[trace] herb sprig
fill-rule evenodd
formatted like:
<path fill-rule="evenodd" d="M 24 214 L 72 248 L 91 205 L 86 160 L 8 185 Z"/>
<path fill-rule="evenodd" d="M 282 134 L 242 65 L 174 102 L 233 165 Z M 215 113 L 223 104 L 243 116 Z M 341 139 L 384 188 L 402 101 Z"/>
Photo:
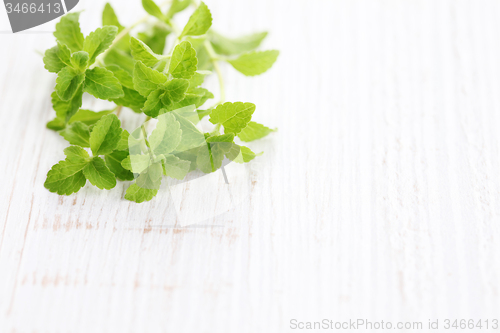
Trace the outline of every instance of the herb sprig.
<path fill-rule="evenodd" d="M 57 45 L 47 50 L 43 60 L 47 71 L 57 74 L 55 90 L 51 95 L 56 117 L 48 123 L 47 127 L 57 132 L 72 145 L 64 150 L 66 158 L 53 166 L 47 175 L 45 186 L 49 191 L 62 195 L 69 195 L 79 191 L 88 181 L 97 188 L 109 190 L 116 186 L 117 180 L 133 182 L 126 191 L 125 199 L 139 203 L 150 200 L 156 195 L 164 176 L 181 179 L 194 170 L 210 173 L 220 169 L 225 158 L 238 163 L 247 163 L 259 155 L 235 141 L 236 137 L 244 143 L 263 138 L 275 130 L 251 120 L 256 107 L 251 103 L 225 101 L 224 82 L 219 62 L 225 62 L 246 76 L 260 75 L 272 67 L 279 54 L 277 50 L 255 51 L 268 33 L 262 32 L 234 39 L 225 37 L 211 29 L 212 15 L 206 4 L 202 2 L 198 5 L 192 0 L 173 0 L 165 11 L 152 0 L 142 0 L 142 4 L 148 15 L 128 27 L 121 25 L 113 8 L 109 3 L 105 5 L 102 17 L 103 27 L 98 28 L 85 37 L 80 30 L 79 19 L 80 13 L 71 13 L 62 17 L 54 33 Z M 123 106 L 147 117 L 143 125 L 130 133 L 122 128 L 118 117 Z M 116 107 L 110 110 L 94 111 L 81 108 L 84 93 L 115 103 Z M 220 87 L 220 101 L 209 107 L 203 107 L 214 95 L 201 85 L 212 70 L 216 72 Z M 191 4 L 195 8 L 186 25 L 180 30 L 174 22 L 176 14 L 187 9 Z M 213 126 L 213 131 L 204 133 L 196 126 L 205 116 Z M 147 29 L 132 36 L 133 29 L 143 23 L 147 24 Z M 148 132 L 146 124 L 151 119 L 157 119 L 155 130 Z M 167 36 L 174 34 L 174 43 L 165 53 Z"/>

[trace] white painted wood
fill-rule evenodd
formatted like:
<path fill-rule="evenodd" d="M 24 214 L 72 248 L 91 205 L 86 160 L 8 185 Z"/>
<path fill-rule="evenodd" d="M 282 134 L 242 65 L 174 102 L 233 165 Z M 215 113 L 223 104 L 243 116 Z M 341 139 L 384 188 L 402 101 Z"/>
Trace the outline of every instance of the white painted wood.
<path fill-rule="evenodd" d="M 249 190 L 235 193 L 245 200 L 208 222 L 221 226 L 201 228 L 155 228 L 153 223 L 176 225 L 176 210 L 167 197 L 141 206 L 121 200 L 127 183 L 105 193 L 89 186 L 76 195 L 61 198 L 44 190 L 43 183 L 49 167 L 63 157 L 64 140 L 44 126 L 53 116 L 49 97 L 55 78 L 44 70 L 38 51 L 54 45 L 50 33 L 0 34 L 0 159 L 0 332 L 288 332 L 292 318 L 303 321 L 365 319 L 376 321 L 427 321 L 431 319 L 499 319 L 500 248 L 500 114 L 500 3 L 496 1 L 403 1 L 389 0 L 363 1 L 207 0 L 217 29 L 234 35 L 259 30 L 272 31 L 264 47 L 282 50 L 276 66 L 262 77 L 246 78 L 224 65 L 228 99 L 256 102 L 255 120 L 280 128 L 277 133 L 251 147 L 266 153 L 248 167 Z M 104 0 L 81 0 L 83 32 L 87 33 L 97 26 Z M 142 14 L 139 1 L 113 1 L 124 22 L 129 23 Z M 126 110 L 120 115 L 125 125 L 132 128 L 141 120 Z M 215 192 L 225 191 L 223 181 Z"/>

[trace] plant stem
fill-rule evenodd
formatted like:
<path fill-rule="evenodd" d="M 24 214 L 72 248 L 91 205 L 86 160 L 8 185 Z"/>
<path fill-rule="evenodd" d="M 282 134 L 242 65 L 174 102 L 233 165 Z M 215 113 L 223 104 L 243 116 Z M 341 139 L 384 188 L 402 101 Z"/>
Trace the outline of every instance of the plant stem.
<path fill-rule="evenodd" d="M 101 59 L 104 59 L 105 57 L 112 48 L 124 37 L 134 28 L 140 24 L 147 22 L 150 17 L 150 15 L 146 15 L 139 20 L 134 23 L 123 30 L 116 36 L 109 48 L 100 55 L 97 58 L 96 64 L 97 63 L 102 63 Z M 171 0 L 167 0 L 160 4 L 160 8 L 161 7 L 171 2 Z"/>
<path fill-rule="evenodd" d="M 224 103 L 225 99 L 225 90 L 223 76 L 217 60 L 218 59 L 212 46 L 208 40 L 204 40 L 204 46 L 207 51 L 209 55 L 210 60 L 212 63 L 216 72 L 218 78 L 220 91 L 220 98 L 219 102 L 214 105 L 215 106 Z"/>
<path fill-rule="evenodd" d="M 122 110 L 123 106 L 119 105 L 121 106 L 117 106 L 115 109 L 117 118 L 119 116 Z"/>
<path fill-rule="evenodd" d="M 154 156 L 152 151 L 151 150 L 149 142 L 147 139 L 147 133 L 145 128 L 144 123 L 141 125 L 141 129 L 144 137 L 145 144 L 147 147 L 151 162 L 152 161 L 154 160 Z"/>
<path fill-rule="evenodd" d="M 167 23 L 168 26 L 171 27 L 174 32 L 177 36 L 177 37 L 171 49 L 168 53 L 168 56 L 172 57 L 171 56 L 175 48 L 181 41 L 180 34 L 182 33 L 175 23 L 170 19 L 169 19 Z"/>

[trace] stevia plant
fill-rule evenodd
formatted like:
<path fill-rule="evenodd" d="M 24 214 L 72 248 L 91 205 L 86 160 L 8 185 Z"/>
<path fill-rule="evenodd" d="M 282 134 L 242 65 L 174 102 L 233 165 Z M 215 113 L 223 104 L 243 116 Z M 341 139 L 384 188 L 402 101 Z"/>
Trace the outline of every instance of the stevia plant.
<path fill-rule="evenodd" d="M 55 89 L 51 96 L 56 117 L 47 124 L 48 128 L 56 131 L 72 145 L 64 150 L 66 158 L 53 166 L 47 175 L 45 186 L 49 191 L 62 195 L 69 195 L 79 191 L 88 181 L 99 188 L 109 190 L 116 186 L 117 180 L 134 182 L 126 190 L 125 199 L 139 203 L 151 200 L 157 193 L 164 176 L 183 180 L 188 173 L 195 170 L 210 173 L 220 169 L 225 158 L 238 163 L 247 163 L 258 155 L 238 142 L 249 142 L 265 137 L 274 130 L 251 120 L 255 107 L 253 103 L 225 102 L 224 84 L 219 63 L 226 62 L 246 76 L 260 75 L 268 70 L 277 59 L 279 51 L 255 51 L 268 33 L 262 32 L 234 39 L 225 37 L 211 29 L 212 15 L 205 3 L 196 4 L 194 0 L 173 0 L 167 10 L 163 10 L 152 0 L 142 0 L 142 4 L 148 15 L 127 28 L 121 25 L 111 5 L 106 3 L 102 16 L 102 26 L 84 37 L 79 26 L 79 13 L 71 13 L 62 17 L 54 33 L 57 45 L 46 51 L 43 60 L 47 71 L 57 74 Z M 124 106 L 145 117 L 143 125 L 130 133 L 122 128 L 118 116 Z M 84 92 L 96 98 L 113 102 L 117 106 L 111 110 L 94 111 L 81 108 Z M 212 106 L 203 106 L 215 96 L 202 86 L 205 78 L 213 72 L 217 74 L 220 87 L 220 100 Z M 184 28 L 180 30 L 174 22 L 175 15 L 191 6 L 195 8 Z M 196 126 L 206 116 L 214 128 L 205 134 Z M 147 29 L 132 36 L 132 32 L 138 25 L 146 25 Z M 147 123 L 156 118 L 156 128 L 148 133 Z M 172 46 L 166 47 L 166 40 L 173 40 Z"/>

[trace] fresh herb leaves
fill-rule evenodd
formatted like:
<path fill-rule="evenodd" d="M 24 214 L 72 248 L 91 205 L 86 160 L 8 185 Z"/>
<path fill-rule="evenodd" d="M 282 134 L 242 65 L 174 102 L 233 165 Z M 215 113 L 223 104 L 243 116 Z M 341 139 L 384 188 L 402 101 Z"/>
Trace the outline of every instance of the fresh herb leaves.
<path fill-rule="evenodd" d="M 210 121 L 214 124 L 221 124 L 224 128 L 224 133 L 230 133 L 237 134 L 248 125 L 255 110 L 255 105 L 251 103 L 247 103 L 237 102 L 235 103 L 227 102 L 220 105 L 210 114 Z"/>
<path fill-rule="evenodd" d="M 275 50 L 269 50 L 271 51 L 250 52 L 242 55 L 235 59 L 228 61 L 234 68 L 243 74 L 247 76 L 252 76 L 259 75 L 267 71 L 274 63 L 279 55 L 279 51 Z"/>
<path fill-rule="evenodd" d="M 86 36 L 81 31 L 79 21 L 80 13 L 71 13 L 62 17 L 54 33 L 57 44 L 47 50 L 43 58 L 44 67 L 50 72 L 57 74 L 55 89 L 51 96 L 56 117 L 47 123 L 47 127 L 57 131 L 71 145 L 63 151 L 66 158 L 53 166 L 47 175 L 45 186 L 49 191 L 62 195 L 69 195 L 79 191 L 87 182 L 101 189 L 109 190 L 115 187 L 118 180 L 134 182 L 126 190 L 125 199 L 139 203 L 151 200 L 158 192 L 163 176 L 183 180 L 190 171 L 197 170 L 210 174 L 221 168 L 224 159 L 245 164 L 260 155 L 234 141 L 250 142 L 265 137 L 275 130 L 251 120 L 255 110 L 254 103 L 226 102 L 221 73 L 220 64 L 226 62 L 246 76 L 260 75 L 270 69 L 279 55 L 278 51 L 256 51 L 266 36 L 267 31 L 236 38 L 226 37 L 212 30 L 212 13 L 202 1 L 181 30 L 174 23 L 175 14 L 186 10 L 193 1 L 187 0 L 173 0 L 169 8 L 164 10 L 152 0 L 142 0 L 143 9 L 151 16 L 148 21 L 149 26 L 135 37 L 131 37 L 132 28 L 146 20 L 142 19 L 128 28 L 122 25 L 111 5 L 106 3 L 102 16 L 103 25 Z M 122 128 L 118 115 L 123 106 L 149 117 L 142 125 L 130 133 Z M 117 108 L 102 111 L 82 110 L 83 93 L 115 103 Z M 216 73 L 220 82 L 220 100 L 212 106 L 202 107 L 214 95 L 202 86 L 206 77 L 212 73 Z M 200 131 L 198 123 L 207 116 L 214 127 L 208 134 Z M 166 48 L 167 36 L 176 34 L 175 43 Z"/>
<path fill-rule="evenodd" d="M 195 11 L 191 16 L 189 20 L 185 26 L 179 38 L 186 36 L 199 36 L 205 34 L 212 25 L 212 16 L 210 11 L 205 3 L 201 2 L 201 3 Z"/>

